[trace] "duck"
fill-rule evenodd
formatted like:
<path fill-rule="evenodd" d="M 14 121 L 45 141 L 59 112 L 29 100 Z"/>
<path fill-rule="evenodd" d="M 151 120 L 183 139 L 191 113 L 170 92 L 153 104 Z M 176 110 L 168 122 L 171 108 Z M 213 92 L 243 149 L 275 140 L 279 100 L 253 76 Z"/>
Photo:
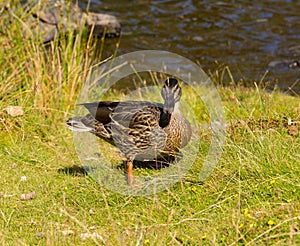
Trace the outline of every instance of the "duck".
<path fill-rule="evenodd" d="M 170 157 L 175 157 L 179 155 L 181 149 L 189 143 L 192 134 L 191 125 L 180 110 L 180 101 L 182 94 L 182 90 L 177 79 L 173 78 L 169 78 L 165 81 L 161 91 L 161 95 L 164 101 L 163 103 L 146 101 L 103 101 L 78 104 L 88 109 L 89 113 L 82 117 L 69 118 L 66 123 L 70 130 L 80 132 L 89 132 L 117 147 L 126 158 L 127 178 L 128 185 L 134 187 L 133 172 L 133 160 L 143 161 L 167 159 Z"/>

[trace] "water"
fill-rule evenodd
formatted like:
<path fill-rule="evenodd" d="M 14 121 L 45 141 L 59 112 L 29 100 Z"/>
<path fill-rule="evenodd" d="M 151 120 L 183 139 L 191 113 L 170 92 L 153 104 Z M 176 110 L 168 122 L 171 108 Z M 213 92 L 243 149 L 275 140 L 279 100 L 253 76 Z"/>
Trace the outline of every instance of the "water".
<path fill-rule="evenodd" d="M 122 23 L 122 37 L 118 53 L 119 55 L 136 50 L 153 49 L 165 50 L 176 53 L 199 63 L 206 72 L 213 71 L 220 67 L 228 65 L 236 81 L 242 80 L 250 82 L 269 81 L 267 88 L 271 89 L 278 87 L 288 94 L 300 94 L 300 62 L 300 35 L 300 1 L 283 1 L 277 0 L 252 3 L 251 1 L 198 1 L 188 0 L 174 1 L 162 0 L 148 1 L 144 0 L 132 1 L 92 0 L 90 7 L 91 11 L 109 13 L 115 15 Z M 87 6 L 87 1 L 81 0 L 79 4 L 83 8 Z"/>

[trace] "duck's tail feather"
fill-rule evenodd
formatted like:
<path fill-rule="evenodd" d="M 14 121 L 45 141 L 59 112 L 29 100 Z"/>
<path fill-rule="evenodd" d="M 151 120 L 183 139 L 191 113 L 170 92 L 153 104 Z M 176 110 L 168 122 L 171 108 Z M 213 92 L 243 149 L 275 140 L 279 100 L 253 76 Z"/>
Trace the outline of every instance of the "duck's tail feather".
<path fill-rule="evenodd" d="M 66 123 L 70 130 L 78 132 L 93 132 L 94 130 L 94 126 L 92 122 L 86 117 L 74 117 L 76 118 L 71 118 L 66 121 Z"/>

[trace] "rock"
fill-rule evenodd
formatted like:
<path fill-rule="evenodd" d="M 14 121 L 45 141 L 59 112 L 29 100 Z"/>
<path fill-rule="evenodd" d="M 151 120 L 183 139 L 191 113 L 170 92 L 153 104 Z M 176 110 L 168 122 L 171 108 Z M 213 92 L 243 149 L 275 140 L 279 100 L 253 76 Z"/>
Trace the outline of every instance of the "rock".
<path fill-rule="evenodd" d="M 36 197 L 36 192 L 34 191 L 26 194 L 21 194 L 21 200 L 30 200 Z"/>
<path fill-rule="evenodd" d="M 74 3 L 62 0 L 50 0 L 46 1 L 40 0 L 27 0 L 26 11 L 31 13 L 25 22 L 27 26 L 24 28 L 25 36 L 29 37 L 32 35 L 39 35 L 44 43 L 48 42 L 55 39 L 59 33 L 63 33 L 73 31 L 78 31 L 86 27 L 89 33 L 93 30 L 93 36 L 100 37 L 104 34 L 108 37 L 115 37 L 120 35 L 121 27 L 119 22 L 116 17 L 108 14 L 102 14 L 90 12 L 84 12 Z"/>
<path fill-rule="evenodd" d="M 5 107 L 7 108 L 5 109 L 8 114 L 13 117 L 22 116 L 24 113 L 23 108 L 20 106 L 7 106 L 9 107 Z"/>
<path fill-rule="evenodd" d="M 18 168 L 18 164 L 14 163 L 13 162 L 10 166 L 11 169 L 15 169 Z"/>

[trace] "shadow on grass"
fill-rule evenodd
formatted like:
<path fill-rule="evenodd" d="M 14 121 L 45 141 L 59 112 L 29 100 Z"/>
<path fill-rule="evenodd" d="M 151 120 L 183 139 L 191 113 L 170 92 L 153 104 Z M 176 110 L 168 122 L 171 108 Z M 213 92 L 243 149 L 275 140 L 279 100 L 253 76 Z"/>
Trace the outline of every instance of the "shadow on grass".
<path fill-rule="evenodd" d="M 151 161 L 138 161 L 134 160 L 133 164 L 134 168 L 146 168 L 150 169 L 159 170 L 163 168 L 166 168 L 173 164 L 177 164 L 175 162 L 179 160 L 174 157 L 170 157 L 168 158 L 163 160 Z M 86 166 L 82 166 L 74 165 L 70 167 L 59 168 L 57 173 L 60 173 L 72 176 L 84 176 L 88 175 L 89 169 L 90 168 Z M 123 169 L 125 174 L 126 172 L 126 167 L 127 163 L 128 162 L 124 161 L 115 167 L 118 169 Z"/>
<path fill-rule="evenodd" d="M 67 167 L 58 169 L 58 173 L 61 173 L 72 176 L 84 176 L 88 175 L 88 173 L 86 169 L 86 168 L 80 166 L 74 165 L 70 167 Z"/>
<path fill-rule="evenodd" d="M 170 156 L 167 157 L 167 158 L 156 160 L 146 160 L 142 161 L 134 160 L 133 163 L 133 167 L 136 168 L 146 168 L 150 169 L 159 170 L 163 168 L 166 168 L 177 163 L 180 159 L 180 157 Z M 123 161 L 123 163 L 118 165 L 117 164 L 117 168 L 124 168 L 124 166 L 126 170 L 127 161 Z"/>

